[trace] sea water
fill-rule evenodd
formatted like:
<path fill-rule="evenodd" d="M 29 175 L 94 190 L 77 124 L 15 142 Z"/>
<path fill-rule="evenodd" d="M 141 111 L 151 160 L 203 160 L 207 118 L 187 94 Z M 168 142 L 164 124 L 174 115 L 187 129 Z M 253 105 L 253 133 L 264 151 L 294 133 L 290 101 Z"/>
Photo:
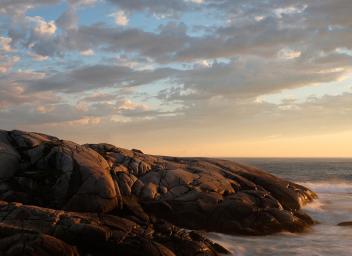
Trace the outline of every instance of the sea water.
<path fill-rule="evenodd" d="M 231 251 L 233 255 L 244 256 L 254 256 L 258 255 L 269 256 L 289 256 L 293 255 L 308 256 L 352 256 L 352 226 L 337 226 L 338 223 L 346 221 L 352 221 L 352 159 L 259 159 L 247 158 L 245 159 L 231 159 L 241 163 L 258 167 L 280 177 L 303 185 L 315 191 L 318 195 L 319 199 L 307 205 L 302 209 L 321 224 L 315 225 L 304 233 L 295 234 L 286 232 L 264 236 L 233 236 L 213 233 L 208 236 L 223 245 Z"/>

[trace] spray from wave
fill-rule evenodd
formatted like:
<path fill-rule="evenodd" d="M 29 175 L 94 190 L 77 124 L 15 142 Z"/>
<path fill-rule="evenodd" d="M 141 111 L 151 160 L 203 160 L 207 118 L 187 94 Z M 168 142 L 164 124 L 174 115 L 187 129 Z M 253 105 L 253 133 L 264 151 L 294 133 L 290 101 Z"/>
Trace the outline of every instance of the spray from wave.
<path fill-rule="evenodd" d="M 297 182 L 300 184 L 311 189 L 312 190 L 317 193 L 325 193 L 344 194 L 348 194 L 352 193 L 352 182 L 333 180 L 334 181 L 329 181 L 309 182 Z"/>

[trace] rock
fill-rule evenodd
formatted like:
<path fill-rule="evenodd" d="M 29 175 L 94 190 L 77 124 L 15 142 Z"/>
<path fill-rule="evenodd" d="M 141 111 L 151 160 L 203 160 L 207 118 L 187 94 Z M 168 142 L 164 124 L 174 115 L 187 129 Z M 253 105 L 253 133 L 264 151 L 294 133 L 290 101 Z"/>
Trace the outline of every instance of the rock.
<path fill-rule="evenodd" d="M 0 130 L 0 160 L 1 166 L 0 179 L 2 179 L 11 178 L 19 168 L 20 155 L 18 153 L 11 144 L 9 140 L 9 138 L 6 132 Z"/>
<path fill-rule="evenodd" d="M 132 149 L 132 151 L 138 153 L 143 154 L 143 152 L 141 150 L 137 149 Z"/>
<path fill-rule="evenodd" d="M 28 255 L 45 256 L 80 256 L 76 248 L 52 236 L 36 232 L 30 230 L 26 230 L 16 226 L 8 225 L 1 223 L 0 226 L 0 247 L 1 255 L 12 256 L 24 256 Z"/>
<path fill-rule="evenodd" d="M 0 200 L 40 206 L 42 210 L 25 206 L 15 206 L 11 204 L 6 206 L 26 210 L 17 215 L 18 210 L 8 212 L 13 217 L 8 225 L 19 225 L 18 220 L 30 213 L 36 216 L 27 229 L 39 231 L 39 236 L 29 239 L 51 239 L 40 235 L 47 235 L 82 248 L 79 236 L 92 240 L 92 252 L 103 244 L 108 248 L 116 248 L 116 238 L 124 240 L 129 231 L 108 227 L 98 218 L 87 214 L 108 214 L 123 217 L 133 222 L 132 226 L 138 225 L 140 231 L 146 232 L 152 223 L 150 235 L 141 235 L 118 247 L 121 252 L 136 250 L 133 255 L 139 255 L 141 248 L 153 255 L 158 251 L 163 255 L 190 255 L 185 252 L 210 251 L 201 255 L 212 255 L 211 243 L 204 240 L 195 242 L 195 238 L 188 235 L 180 234 L 166 235 L 169 231 L 162 229 L 162 233 L 157 233 L 158 227 L 154 224 L 165 220 L 173 224 L 172 228 L 179 230 L 176 226 L 189 229 L 238 234 L 262 235 L 281 231 L 300 232 L 314 223 L 308 215 L 299 211 L 301 206 L 315 199 L 316 194 L 303 186 L 284 180 L 258 169 L 229 161 L 207 158 L 182 158 L 148 155 L 138 150 L 128 150 L 104 143 L 80 145 L 73 142 L 42 134 L 19 131 L 0 131 Z M 177 250 L 175 246 L 180 242 L 190 244 L 184 252 Z M 69 223 L 70 234 L 56 218 Z M 73 212 L 84 212 L 85 215 L 67 214 Z M 55 233 L 48 232 L 55 225 Z M 114 236 L 115 242 L 106 244 Z"/>
<path fill-rule="evenodd" d="M 182 230 L 166 222 L 160 222 L 150 223 L 143 226 L 125 218 L 106 214 L 84 213 L 68 212 L 60 210 L 54 210 L 35 206 L 23 205 L 19 203 L 7 203 L 0 200 L 0 215 L 1 219 L 0 228 L 0 251 L 7 255 L 81 255 L 100 255 L 153 256 L 198 255 L 202 252 L 205 256 L 218 256 L 217 252 L 222 253 L 225 249 L 201 236 L 193 240 L 189 231 Z M 172 242 L 177 240 L 177 254 L 174 253 L 176 242 Z"/>
<path fill-rule="evenodd" d="M 40 205 L 77 211 L 105 212 L 113 209 L 117 207 L 121 201 L 121 197 L 120 192 L 116 189 L 114 181 L 110 173 L 110 168 L 106 160 L 98 153 L 90 148 L 79 145 L 69 141 L 62 141 L 54 137 L 33 133 L 29 133 L 18 131 L 14 131 L 6 134 L 1 133 L 3 138 L 6 135 L 11 139 L 7 141 L 2 140 L 8 149 L 13 148 L 17 149 L 21 155 L 21 159 L 14 155 L 11 161 L 11 166 L 15 166 L 21 163 L 22 167 L 16 174 L 15 180 L 32 199 L 32 203 Z M 4 163 L 5 167 L 9 166 L 10 161 L 6 154 L 1 151 L 0 160 Z M 8 173 L 8 169 L 2 168 L 0 173 Z M 33 184 L 29 188 L 27 184 Z M 22 182 L 23 178 L 27 181 Z"/>
<path fill-rule="evenodd" d="M 352 221 L 346 221 L 348 222 L 344 222 L 338 223 L 338 226 L 352 226 Z"/>

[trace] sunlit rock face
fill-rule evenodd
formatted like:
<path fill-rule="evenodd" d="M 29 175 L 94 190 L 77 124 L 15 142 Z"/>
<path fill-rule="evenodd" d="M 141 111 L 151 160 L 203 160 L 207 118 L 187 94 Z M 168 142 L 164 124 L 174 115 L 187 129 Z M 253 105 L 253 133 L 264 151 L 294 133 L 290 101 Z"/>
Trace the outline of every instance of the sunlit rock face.
<path fill-rule="evenodd" d="M 151 252 L 147 255 L 195 255 L 200 251 L 206 251 L 205 255 L 216 255 L 224 250 L 198 234 L 183 231 L 174 225 L 189 229 L 212 231 L 234 234 L 252 234 L 259 235 L 282 231 L 300 232 L 313 223 L 309 216 L 299 211 L 302 205 L 313 200 L 316 196 L 313 192 L 304 187 L 281 179 L 257 169 L 241 165 L 231 161 L 205 158 L 182 158 L 147 155 L 138 150 L 127 150 L 108 144 L 93 144 L 79 145 L 73 142 L 42 134 L 17 131 L 0 131 L 0 198 L 3 202 L 1 207 L 2 221 L 0 227 L 0 250 L 4 239 L 11 239 L 6 250 L 14 250 L 23 243 L 35 250 L 42 241 L 46 246 L 60 247 L 68 255 L 78 255 L 85 250 L 93 255 L 104 245 L 107 254 L 111 253 L 110 248 L 129 251 L 131 255 L 139 255 L 140 248 L 147 246 Z M 112 228 L 101 219 L 102 214 L 114 220 Z M 17 236 L 24 219 L 26 222 L 24 236 Z M 92 239 L 91 247 L 81 243 L 79 239 Z M 17 204 L 9 204 L 5 202 L 18 202 L 46 208 L 41 208 Z M 49 254 L 56 255 L 54 249 L 48 249 Z M 85 212 L 78 215 L 71 212 Z M 135 234 L 133 228 L 140 231 Z"/>

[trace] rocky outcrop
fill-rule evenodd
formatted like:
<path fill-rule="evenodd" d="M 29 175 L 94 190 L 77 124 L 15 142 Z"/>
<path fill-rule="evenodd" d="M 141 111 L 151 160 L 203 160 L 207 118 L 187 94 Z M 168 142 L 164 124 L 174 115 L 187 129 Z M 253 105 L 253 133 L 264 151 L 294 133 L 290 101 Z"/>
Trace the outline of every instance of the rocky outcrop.
<path fill-rule="evenodd" d="M 122 216 L 140 227 L 140 234 L 151 228 L 153 236 L 138 235 L 132 244 L 139 248 L 146 245 L 142 241 L 160 245 L 160 249 L 149 249 L 168 252 L 160 255 L 184 255 L 177 251 L 178 243 L 188 244 L 196 251 L 202 249 L 215 252 L 201 255 L 216 255 L 215 246 L 194 233 L 186 233 L 178 238 L 173 235 L 165 235 L 177 226 L 188 229 L 212 231 L 233 234 L 267 234 L 280 231 L 300 232 L 313 223 L 309 216 L 299 211 L 302 205 L 313 200 L 316 196 L 313 192 L 302 186 L 286 181 L 255 168 L 241 165 L 231 161 L 205 158 L 180 158 L 148 155 L 136 149 L 130 150 L 119 148 L 109 144 L 93 144 L 81 145 L 43 134 L 18 131 L 0 131 L 0 200 L 8 202 L 18 202 L 57 210 L 34 208 L 44 215 L 56 220 L 50 226 L 60 225 L 59 216 L 73 216 L 74 221 L 94 223 L 88 227 L 108 227 L 102 231 L 92 231 L 92 236 L 100 234 L 104 238 L 102 244 L 90 243 L 94 248 L 103 245 L 108 249 L 112 240 L 114 251 L 124 247 L 121 243 L 117 243 L 111 235 L 115 231 L 103 223 L 99 216 L 103 214 L 123 222 Z M 3 221 L 5 230 L 9 230 L 10 238 L 5 238 L 22 244 L 24 240 L 34 248 L 38 248 L 38 243 L 54 244 L 66 251 L 68 255 L 78 253 L 70 244 L 76 245 L 80 251 L 82 247 L 74 238 L 64 239 L 69 235 L 61 236 L 43 229 L 26 227 L 25 236 L 16 237 L 17 228 L 22 227 L 18 222 L 14 224 Z M 155 225 L 163 219 L 169 228 L 159 233 L 166 237 L 163 241 L 156 231 L 160 225 Z M 86 212 L 77 217 L 72 212 Z M 123 240 L 130 234 L 125 230 L 119 230 L 127 236 Z M 44 221 L 40 226 L 50 225 Z M 27 209 L 24 204 L 17 207 Z"/>

